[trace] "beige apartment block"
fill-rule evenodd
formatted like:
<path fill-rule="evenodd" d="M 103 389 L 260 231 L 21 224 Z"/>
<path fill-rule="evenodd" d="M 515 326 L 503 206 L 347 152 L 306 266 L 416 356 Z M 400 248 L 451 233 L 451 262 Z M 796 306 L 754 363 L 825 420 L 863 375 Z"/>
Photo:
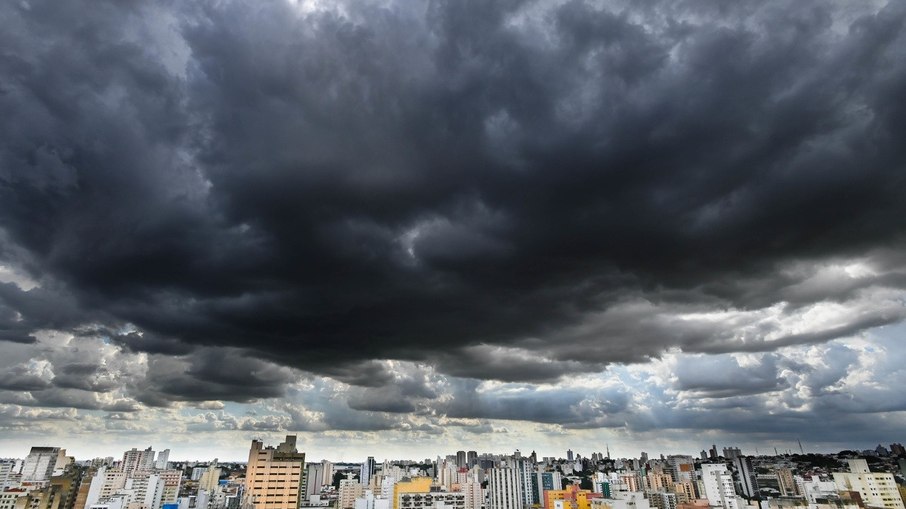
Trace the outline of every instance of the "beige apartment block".
<path fill-rule="evenodd" d="M 242 507 L 249 509 L 297 509 L 302 499 L 302 485 L 305 455 L 296 450 L 296 437 L 288 435 L 285 441 L 276 447 L 269 446 L 265 447 L 261 441 L 252 440 L 246 474 L 246 487 Z"/>

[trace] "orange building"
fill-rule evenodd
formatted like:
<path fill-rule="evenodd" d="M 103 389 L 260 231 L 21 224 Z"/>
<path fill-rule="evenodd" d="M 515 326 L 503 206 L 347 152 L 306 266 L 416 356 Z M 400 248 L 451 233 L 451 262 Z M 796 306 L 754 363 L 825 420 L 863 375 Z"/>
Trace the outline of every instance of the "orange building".
<path fill-rule="evenodd" d="M 590 499 L 601 498 L 602 494 L 593 492 L 589 490 L 579 489 L 579 485 L 571 485 L 562 490 L 548 490 L 544 492 L 544 509 L 591 509 Z"/>

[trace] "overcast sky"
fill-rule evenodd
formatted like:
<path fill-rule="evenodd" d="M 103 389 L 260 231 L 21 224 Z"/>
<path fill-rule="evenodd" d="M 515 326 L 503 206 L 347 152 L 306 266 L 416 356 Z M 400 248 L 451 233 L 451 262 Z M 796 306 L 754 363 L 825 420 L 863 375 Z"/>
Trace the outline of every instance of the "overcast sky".
<path fill-rule="evenodd" d="M 31 445 L 63 445 L 82 459 L 135 447 L 172 448 L 171 458 L 243 459 L 251 438 L 297 433 L 310 458 L 427 457 L 465 449 L 565 454 L 565 450 L 694 453 L 712 444 L 769 449 L 837 450 L 906 440 L 906 52 L 906 3 L 899 1 L 726 1 L 306 0 L 181 2 L 10 0 L 0 6 L 0 456 L 24 456 Z"/>

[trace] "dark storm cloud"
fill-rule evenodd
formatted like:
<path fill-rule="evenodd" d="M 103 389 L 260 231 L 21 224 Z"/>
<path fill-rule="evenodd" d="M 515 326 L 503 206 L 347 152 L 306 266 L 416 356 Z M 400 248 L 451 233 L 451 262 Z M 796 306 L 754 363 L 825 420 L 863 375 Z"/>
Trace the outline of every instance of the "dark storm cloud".
<path fill-rule="evenodd" d="M 837 5 L 761 3 L 727 7 L 652 2 L 611 10 L 576 0 L 558 4 L 465 1 L 381 6 L 363 3 L 305 15 L 287 2 L 167 5 L 37 2 L 3 4 L 0 65 L 0 245 L 1 262 L 31 276 L 41 286 L 25 291 L 12 283 L 0 284 L 0 339 L 28 343 L 41 328 L 103 335 L 125 349 L 150 353 L 147 377 L 132 389 L 145 404 L 222 399 L 241 401 L 280 396 L 295 376 L 272 363 L 294 366 L 366 388 L 348 399 L 353 408 L 405 412 L 417 408 L 373 397 L 367 390 L 399 382 L 377 359 L 421 360 L 449 374 L 509 381 L 547 381 L 616 361 L 643 362 L 673 347 L 696 352 L 768 351 L 786 345 L 820 342 L 904 319 L 902 308 L 855 314 L 845 322 L 799 333 L 755 323 L 744 337 L 727 331 L 735 324 L 680 321 L 674 312 L 762 308 L 789 301 L 788 311 L 825 301 L 850 302 L 871 290 L 904 288 L 906 262 L 892 254 L 905 247 L 906 67 L 902 58 L 906 9 L 899 2 L 854 17 Z M 451 416 L 557 421 L 555 404 L 531 406 L 516 398 L 450 404 Z M 869 279 L 791 271 L 789 266 L 866 257 L 879 272 Z M 747 389 L 686 379 L 689 390 L 735 393 L 767 391 L 776 380 L 767 377 Z M 584 408 L 577 394 L 568 424 L 592 423 L 600 408 Z M 103 390 L 79 384 L 61 371 L 60 388 Z M 358 430 L 352 413 L 330 424 Z M 627 303 L 651 303 L 646 309 L 626 309 Z"/>
<path fill-rule="evenodd" d="M 201 349 L 190 355 L 183 357 L 173 357 L 161 355 L 150 356 L 145 376 L 132 382 L 131 391 L 140 402 L 153 406 L 166 406 L 173 401 L 198 402 L 212 400 L 228 400 L 246 402 L 262 398 L 278 397 L 284 394 L 284 387 L 298 377 L 289 368 L 278 366 L 247 356 L 247 352 L 237 349 Z"/>
<path fill-rule="evenodd" d="M 680 363 L 673 372 L 677 378 L 677 388 L 700 396 L 725 398 L 778 391 L 787 387 L 786 381 L 779 376 L 776 358 L 769 355 L 761 358 L 759 363 L 753 366 L 741 367 L 736 359 L 728 356 L 717 356 L 687 359 Z"/>

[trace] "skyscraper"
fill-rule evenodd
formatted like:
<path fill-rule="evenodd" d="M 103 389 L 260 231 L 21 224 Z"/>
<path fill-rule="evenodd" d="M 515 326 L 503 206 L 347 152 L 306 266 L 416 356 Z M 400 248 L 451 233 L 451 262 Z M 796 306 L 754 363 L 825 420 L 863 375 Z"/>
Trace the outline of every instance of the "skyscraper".
<path fill-rule="evenodd" d="M 246 488 L 243 498 L 243 507 L 251 509 L 295 509 L 299 506 L 302 496 L 301 490 L 305 455 L 296 450 L 296 436 L 287 435 L 285 441 L 275 448 L 270 446 L 264 447 L 262 441 L 252 440 L 246 472 Z"/>

